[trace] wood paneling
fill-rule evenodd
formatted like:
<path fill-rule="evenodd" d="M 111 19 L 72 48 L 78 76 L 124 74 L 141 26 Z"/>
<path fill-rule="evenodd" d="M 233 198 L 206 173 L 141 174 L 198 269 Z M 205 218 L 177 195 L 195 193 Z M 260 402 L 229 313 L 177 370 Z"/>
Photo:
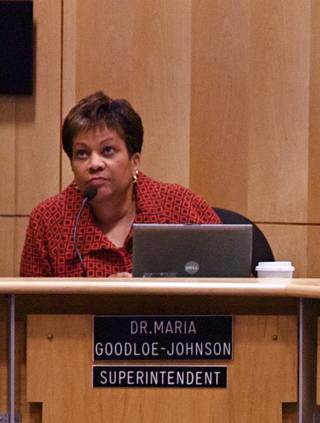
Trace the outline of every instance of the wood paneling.
<path fill-rule="evenodd" d="M 276 260 L 285 261 L 292 261 L 292 263 L 295 267 L 294 277 L 297 278 L 307 277 L 312 278 L 316 278 L 320 277 L 320 265 L 319 261 L 320 241 L 320 226 L 316 225 L 295 225 L 273 224 L 258 224 L 259 227 L 266 237 L 273 251 Z"/>
<path fill-rule="evenodd" d="M 319 164 L 320 154 L 320 121 L 319 117 L 320 105 L 320 53 L 319 49 L 320 39 L 320 6 L 319 2 L 315 0 L 311 0 L 311 33 L 310 62 L 310 99 L 309 112 L 310 116 L 309 120 L 310 124 L 309 129 L 309 167 L 308 178 L 309 182 L 308 203 L 309 221 L 311 222 L 320 223 L 320 168 Z"/>
<path fill-rule="evenodd" d="M 310 234 L 307 226 L 299 225 L 268 224 L 259 224 L 258 226 L 262 231 L 268 240 L 276 260 L 285 261 L 291 261 L 295 268 L 294 276 L 295 278 L 311 276 L 312 272 L 309 273 L 308 252 L 310 252 L 308 248 Z M 311 233 L 314 228 L 310 228 Z"/>
<path fill-rule="evenodd" d="M 15 243 L 14 265 L 14 274 L 15 276 L 19 276 L 21 255 L 25 239 L 25 236 L 28 223 L 29 219 L 28 217 L 18 217 L 15 221 L 16 236 Z"/>
<path fill-rule="evenodd" d="M 319 261 L 320 255 L 320 225 L 318 226 L 310 226 L 308 229 L 307 259 L 308 260 L 307 264 L 308 264 L 306 273 L 307 277 L 316 277 L 320 276 L 320 259 Z M 298 241 L 301 242 L 301 240 Z"/>
<path fill-rule="evenodd" d="M 0 214 L 20 215 L 29 214 L 33 207 L 46 198 L 57 193 L 59 189 L 59 178 L 60 166 L 59 153 L 61 66 L 61 3 L 45 0 L 40 2 L 34 1 L 34 50 L 35 74 L 34 96 L 0 96 L 0 135 L 2 144 L 1 153 L 3 166 L 1 172 L 0 184 L 2 197 L 0 208 Z"/>
<path fill-rule="evenodd" d="M 137 11 L 134 38 L 134 83 L 132 84 L 134 101 L 143 119 L 145 130 L 145 143 L 142 156 L 142 170 L 156 179 L 168 182 L 174 181 L 185 186 L 189 186 L 189 163 L 190 115 L 190 103 L 191 93 L 190 89 L 191 26 L 191 0 L 178 0 L 152 3 L 142 0 Z"/>
<path fill-rule="evenodd" d="M 1 241 L 0 248 L 0 273 L 2 277 L 5 277 L 15 275 L 14 269 L 15 267 L 14 258 L 15 260 L 15 218 L 9 217 L 4 217 L 0 216 L 0 237 Z"/>
<path fill-rule="evenodd" d="M 33 96 L 1 96 L 0 101 L 0 124 L 1 152 L 2 163 L 0 183 L 2 200 L 0 207 L 1 220 L 0 229 L 2 234 L 0 247 L 1 257 L 0 276 L 7 276 L 18 275 L 19 264 L 27 217 L 33 208 L 43 200 L 58 193 L 60 188 L 60 132 L 61 100 L 60 96 L 61 86 L 61 2 L 53 2 L 49 0 L 34 1 L 34 37 L 35 83 Z"/>
<path fill-rule="evenodd" d="M 23 423 L 41 423 L 41 404 L 31 404 L 27 402 L 26 393 L 26 334 L 26 326 L 24 322 L 16 322 L 16 329 L 15 334 L 18 341 L 16 344 L 16 358 L 15 356 L 16 377 L 15 381 L 16 385 L 15 396 L 16 412 L 22 414 Z M 7 326 L 7 322 L 0 321 L 0 378 L 1 382 L 0 389 L 0 414 L 5 414 L 10 412 L 9 408 L 7 392 L 7 382 L 8 370 L 7 366 L 8 362 L 8 349 L 7 339 L 8 333 Z"/>
<path fill-rule="evenodd" d="M 61 105 L 60 101 L 61 77 L 61 2 L 45 1 L 34 1 L 35 42 L 36 49 L 35 58 L 35 96 L 19 100 L 17 104 L 17 120 L 16 141 L 19 146 L 16 159 L 17 179 L 16 191 L 17 195 L 17 214 L 29 214 L 31 209 L 41 201 L 59 192 L 60 156 L 60 145 L 59 141 Z"/>
<path fill-rule="evenodd" d="M 68 422 L 73 421 L 92 422 L 106 419 L 110 422 L 131 422 L 166 423 L 181 422 L 204 423 L 212 420 L 217 423 L 240 422 L 259 422 L 282 423 L 282 402 L 297 402 L 297 385 L 296 381 L 297 367 L 297 351 L 296 320 L 294 316 L 234 316 L 234 334 L 235 352 L 234 359 L 227 363 L 229 370 L 228 389 L 222 389 L 117 389 L 92 388 L 91 374 L 92 368 L 92 317 L 77 315 L 63 316 L 45 316 L 36 315 L 28 317 L 27 373 L 27 392 L 28 402 L 43 402 L 43 423 Z M 227 364 L 224 362 L 215 362 L 215 364 Z"/>
<path fill-rule="evenodd" d="M 195 1 L 194 12 L 192 72 L 191 169 L 190 176 L 192 188 L 202 194 L 211 204 L 239 211 L 258 221 L 298 222 L 307 221 L 308 162 L 308 116 L 310 37 L 310 2 L 282 0 L 266 0 L 262 2 L 224 2 L 222 7 L 219 2 L 203 1 L 199 5 Z"/>
<path fill-rule="evenodd" d="M 0 216 L 0 237 L 1 241 L 0 246 L 0 273 L 1 277 L 19 276 L 19 271 L 20 259 L 25 236 L 25 233 L 28 221 L 28 217 L 15 217 L 5 216 L 7 217 Z"/>
<path fill-rule="evenodd" d="M 62 42 L 62 86 L 61 123 L 70 110 L 76 103 L 76 87 L 77 65 L 77 23 L 77 0 L 69 0 L 63 3 L 63 25 L 62 29 L 63 33 Z M 73 180 L 73 174 L 71 170 L 70 160 L 61 148 L 61 184 L 60 188 L 63 189 Z"/>
<path fill-rule="evenodd" d="M 213 206 L 233 209 L 244 213 L 247 209 L 248 187 L 248 118 L 250 38 L 250 5 L 246 0 L 236 1 L 213 2 L 208 0 L 193 2 L 192 19 L 191 94 L 190 187 L 206 199 Z"/>
<path fill-rule="evenodd" d="M 99 89 L 116 98 L 125 98 L 130 101 L 142 118 L 145 130 L 145 143 L 142 156 L 142 170 L 158 180 L 174 181 L 185 185 L 189 185 L 189 130 L 190 108 L 190 66 L 191 20 L 191 0 L 168 1 L 151 3 L 142 0 L 134 2 L 128 0 L 104 2 L 95 0 L 77 2 L 77 61 L 76 94 L 77 100 Z"/>
<path fill-rule="evenodd" d="M 250 68 L 249 126 L 248 187 L 248 213 L 254 220 L 274 222 L 307 222 L 308 156 L 308 117 L 310 38 L 310 2 L 295 0 L 268 0 L 263 2 L 252 2 L 251 16 L 252 22 Z"/>
<path fill-rule="evenodd" d="M 0 214 L 6 215 L 15 213 L 16 201 L 16 194 L 15 190 L 16 182 L 16 173 L 15 162 L 16 154 L 15 131 L 16 104 L 14 98 L 10 97 L 0 97 L 0 113 L 1 147 L 1 159 L 2 165 L 0 181 L 0 189 L 2 200 L 0 203 Z"/>

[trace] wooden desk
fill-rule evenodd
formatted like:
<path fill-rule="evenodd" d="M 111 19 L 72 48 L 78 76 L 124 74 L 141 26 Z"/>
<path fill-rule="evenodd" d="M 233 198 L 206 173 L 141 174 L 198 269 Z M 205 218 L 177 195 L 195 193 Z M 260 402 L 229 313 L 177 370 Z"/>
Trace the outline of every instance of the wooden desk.
<path fill-rule="evenodd" d="M 14 295 L 16 311 L 17 376 L 16 401 L 16 410 L 23 413 L 23 423 L 89 422 L 128 423 L 142 422 L 155 423 L 188 422 L 245 423 L 312 422 L 313 404 L 303 404 L 306 394 L 310 403 L 310 387 L 301 385 L 306 369 L 314 358 L 314 350 L 303 363 L 310 350 L 309 340 L 307 351 L 298 350 L 305 341 L 300 332 L 301 328 L 312 335 L 316 329 L 313 319 L 319 315 L 320 280 L 302 279 L 267 281 L 252 279 L 83 279 L 39 279 L 1 278 L 0 282 L 1 340 L 6 340 L 7 298 Z M 161 315 L 184 314 L 232 314 L 234 318 L 234 358 L 230 363 L 214 362 L 228 366 L 229 382 L 227 389 L 169 389 L 115 388 L 109 389 L 91 388 L 92 345 L 92 314 L 156 314 Z M 4 341 L 0 350 L 0 369 L 1 381 L 7 377 Z M 0 413 L 6 413 L 7 389 L 2 385 L 0 392 Z M 313 366 L 311 373 L 316 374 Z"/>

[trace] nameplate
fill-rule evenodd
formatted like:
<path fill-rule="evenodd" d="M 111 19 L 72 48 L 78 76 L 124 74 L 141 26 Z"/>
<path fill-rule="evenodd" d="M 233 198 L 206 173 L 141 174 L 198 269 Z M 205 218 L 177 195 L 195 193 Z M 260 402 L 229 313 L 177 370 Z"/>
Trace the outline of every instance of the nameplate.
<path fill-rule="evenodd" d="M 233 352 L 232 333 L 232 316 L 209 316 L 205 315 L 185 316 L 178 315 L 166 316 L 142 316 L 94 316 L 93 324 L 94 328 L 93 333 L 93 361 L 136 360 L 231 360 Z"/>
<path fill-rule="evenodd" d="M 93 366 L 93 387 L 108 388 L 178 388 L 227 388 L 227 366 Z"/>

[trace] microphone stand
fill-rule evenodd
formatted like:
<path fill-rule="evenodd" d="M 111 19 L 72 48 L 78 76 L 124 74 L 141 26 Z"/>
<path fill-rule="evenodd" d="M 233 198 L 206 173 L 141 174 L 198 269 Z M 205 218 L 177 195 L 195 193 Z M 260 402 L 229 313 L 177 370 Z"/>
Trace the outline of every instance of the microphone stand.
<path fill-rule="evenodd" d="M 92 200 L 96 195 L 98 190 L 97 187 L 93 186 L 89 186 L 85 191 L 84 193 L 84 197 L 80 208 L 76 218 L 76 222 L 75 224 L 73 236 L 73 240 L 77 256 L 80 262 L 82 269 L 83 273 L 82 274 L 83 277 L 87 277 L 87 271 L 84 264 L 83 258 L 78 247 L 77 242 L 77 233 L 79 222 L 80 217 L 83 209 L 85 205 L 88 200 Z"/>

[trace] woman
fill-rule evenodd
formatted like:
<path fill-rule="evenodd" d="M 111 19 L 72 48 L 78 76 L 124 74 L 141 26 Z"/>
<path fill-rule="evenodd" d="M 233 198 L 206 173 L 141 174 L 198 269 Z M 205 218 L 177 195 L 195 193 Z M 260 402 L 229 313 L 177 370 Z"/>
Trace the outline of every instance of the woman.
<path fill-rule="evenodd" d="M 85 275 L 89 277 L 124 276 L 131 276 L 132 268 L 132 226 L 134 222 L 145 223 L 220 223 L 219 218 L 205 201 L 182 186 L 157 182 L 139 172 L 140 157 L 143 140 L 143 127 L 140 117 L 126 100 L 113 100 L 100 91 L 82 100 L 69 112 L 62 126 L 62 141 L 64 150 L 70 159 L 75 181 L 59 194 L 43 202 L 35 208 L 31 214 L 22 256 L 20 275 L 27 277 L 73 277 Z M 94 191 L 93 186 L 97 192 L 85 203 L 81 215 L 79 212 L 83 204 L 84 194 L 88 188 Z M 77 236 L 74 240 L 74 230 L 78 215 Z"/>

